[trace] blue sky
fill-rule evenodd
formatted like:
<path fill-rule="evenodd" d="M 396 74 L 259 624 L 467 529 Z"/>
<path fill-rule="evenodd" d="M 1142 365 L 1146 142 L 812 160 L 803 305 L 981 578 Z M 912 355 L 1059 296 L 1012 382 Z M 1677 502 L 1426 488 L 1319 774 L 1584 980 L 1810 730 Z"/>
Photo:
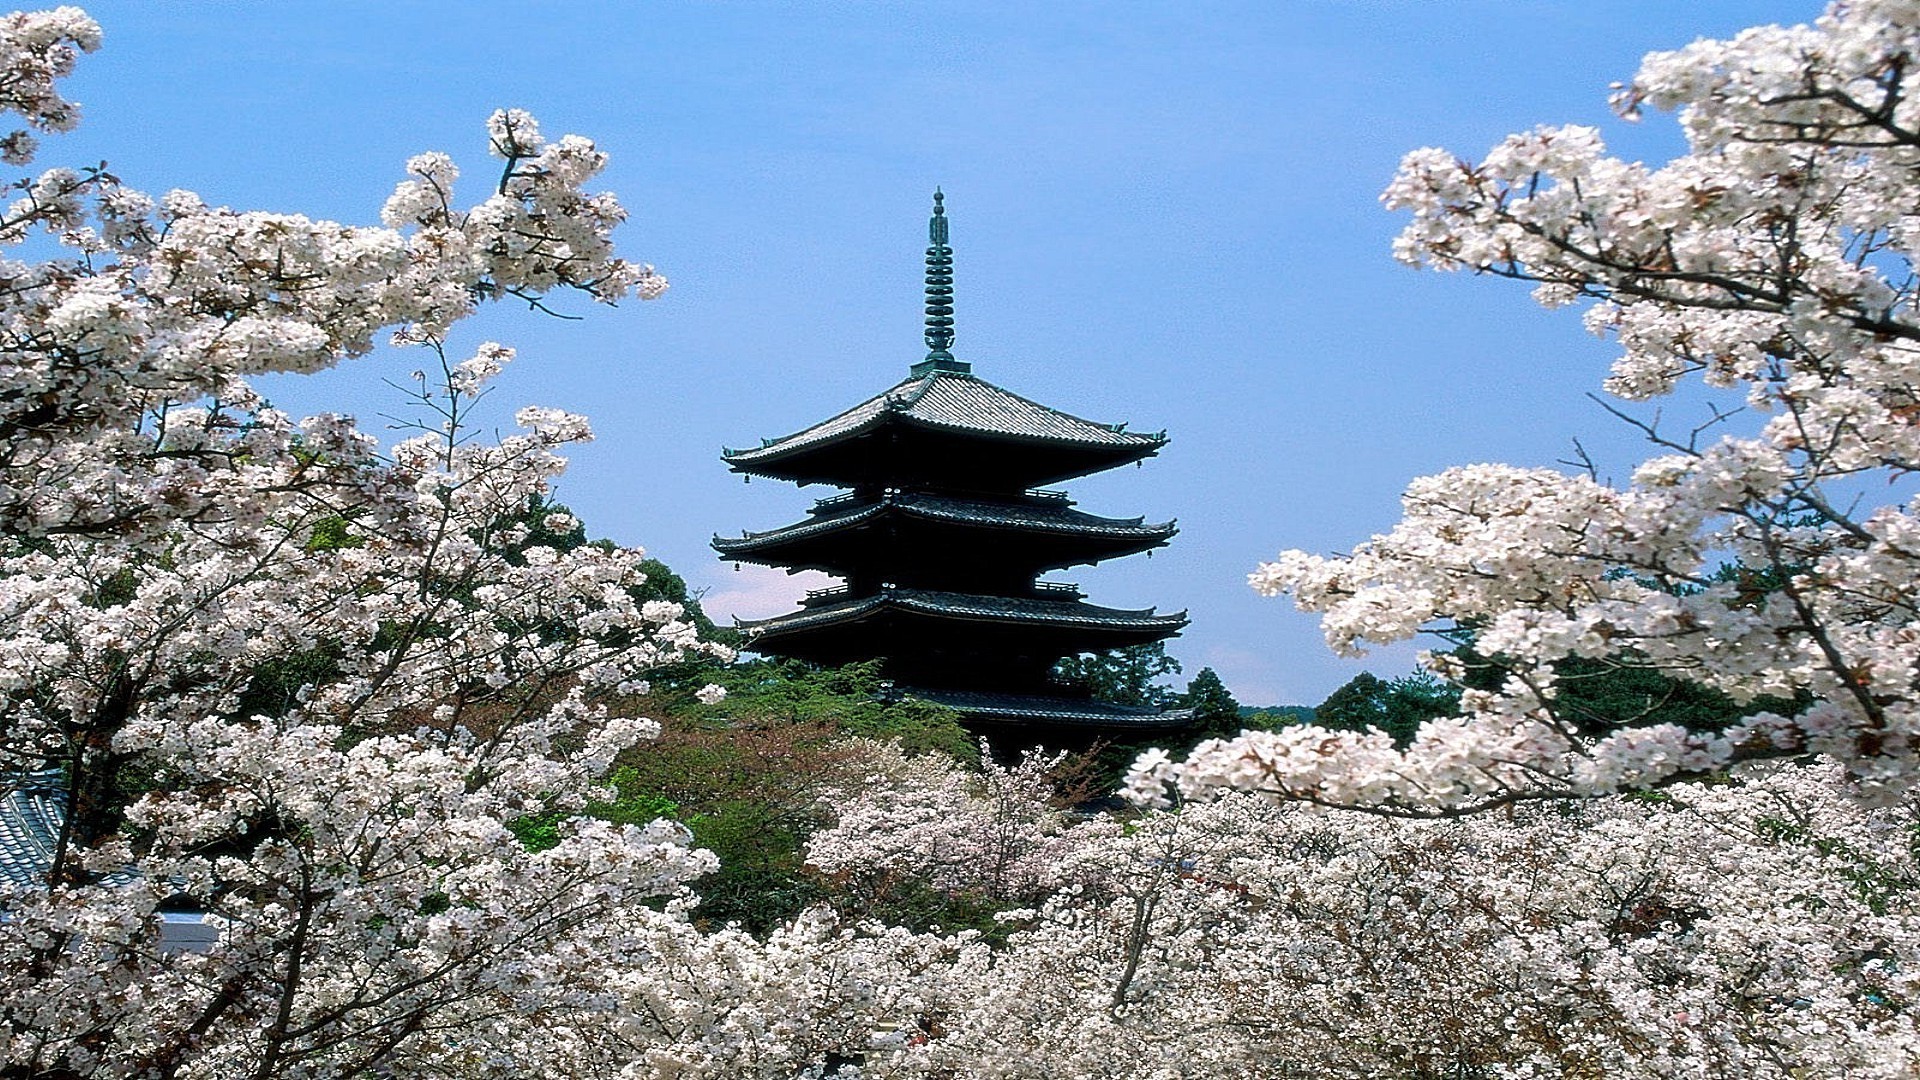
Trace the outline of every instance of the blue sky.
<path fill-rule="evenodd" d="M 48 141 L 40 164 L 108 163 L 128 184 L 150 191 L 187 187 L 211 202 L 370 224 L 411 153 L 440 148 L 463 163 L 476 201 L 489 173 L 481 124 L 500 105 L 532 110 L 549 134 L 586 133 L 613 155 L 606 182 L 633 212 L 621 242 L 673 280 L 666 298 L 564 322 L 501 308 L 465 326 L 457 345 L 500 339 L 522 351 L 491 400 L 501 420 L 527 402 L 589 413 L 600 438 L 579 453 L 560 493 L 596 534 L 647 547 L 724 610 L 771 615 L 796 589 L 783 575 L 732 571 L 706 548 L 710 535 L 785 524 L 825 491 L 742 481 L 720 465 L 719 450 L 798 429 L 886 388 L 920 357 L 920 259 L 930 190 L 946 189 L 957 264 L 958 354 L 983 378 L 1078 415 L 1171 434 L 1159 459 L 1070 485 L 1087 511 L 1181 522 L 1171 548 L 1070 575 L 1101 604 L 1189 609 L 1194 624 L 1169 646 L 1191 674 L 1210 664 L 1246 704 L 1315 703 L 1363 666 L 1389 676 L 1411 668 L 1411 647 L 1344 662 L 1325 651 L 1313 618 L 1247 590 L 1244 574 L 1283 547 L 1341 551 L 1391 526 L 1407 479 L 1479 460 L 1549 465 L 1578 437 L 1618 476 L 1640 448 L 1588 400 L 1613 350 L 1583 334 L 1575 313 L 1536 310 L 1520 285 L 1402 269 L 1387 254 L 1400 221 L 1376 202 L 1401 153 L 1432 144 L 1476 157 L 1510 131 L 1566 122 L 1598 123 L 1623 155 L 1663 160 L 1679 146 L 1670 118 L 1613 122 L 1604 97 L 1646 51 L 1818 14 L 1813 2 L 1480 2 L 740 4 L 638 3 L 118 2 L 88 4 L 107 39 L 68 85 L 87 110 L 80 131 Z M 374 427 L 413 358 L 387 352 L 313 379 L 276 381 L 275 400 L 294 411 L 348 410 Z"/>

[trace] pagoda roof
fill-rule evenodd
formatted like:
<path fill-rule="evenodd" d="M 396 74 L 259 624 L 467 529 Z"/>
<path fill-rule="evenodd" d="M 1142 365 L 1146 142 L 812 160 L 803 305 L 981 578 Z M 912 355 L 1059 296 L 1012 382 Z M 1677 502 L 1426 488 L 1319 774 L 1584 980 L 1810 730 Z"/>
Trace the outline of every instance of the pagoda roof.
<path fill-rule="evenodd" d="M 723 459 L 737 472 L 789 478 L 812 471 L 799 462 L 813 451 L 865 435 L 892 424 L 965 438 L 1022 443 L 1096 453 L 1105 463 L 1063 474 L 1070 476 L 1150 455 L 1167 441 L 1164 432 L 1151 434 L 1125 431 L 1125 424 L 1103 424 L 1073 416 L 1012 393 L 966 372 L 922 365 L 903 382 L 827 420 L 785 437 L 767 440 L 759 448 L 723 451 Z"/>
<path fill-rule="evenodd" d="M 889 492 L 872 501 L 830 499 L 816 505 L 812 518 L 777 529 L 731 538 L 715 537 L 711 545 L 725 557 L 751 558 L 755 552 L 854 527 L 891 515 L 965 527 L 1012 530 L 1025 533 L 1139 542 L 1141 546 L 1159 546 L 1178 531 L 1174 522 L 1147 524 L 1142 516 L 1129 519 L 1106 518 L 1074 510 L 1064 498 L 1039 498 L 1015 501 L 985 501 L 921 492 Z"/>
<path fill-rule="evenodd" d="M 1180 728 L 1192 723 L 1192 709 L 1163 710 L 1122 705 L 1085 698 L 940 689 L 903 688 L 903 694 L 953 709 L 969 720 L 1037 721 L 1062 725 L 1156 730 Z"/>
<path fill-rule="evenodd" d="M 1106 608 L 1073 599 L 1061 600 L 1026 597 L 1009 597 L 891 587 L 869 596 L 807 608 L 765 620 L 737 622 L 740 627 L 756 635 L 788 632 L 854 622 L 888 609 L 942 619 L 1065 628 L 1177 632 L 1189 622 L 1185 612 L 1159 613 L 1151 608 L 1134 610 Z"/>

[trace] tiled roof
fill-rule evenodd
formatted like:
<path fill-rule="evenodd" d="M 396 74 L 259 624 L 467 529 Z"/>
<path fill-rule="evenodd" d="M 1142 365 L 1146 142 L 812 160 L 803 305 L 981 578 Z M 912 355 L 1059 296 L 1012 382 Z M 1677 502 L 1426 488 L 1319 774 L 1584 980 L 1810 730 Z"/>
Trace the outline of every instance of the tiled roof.
<path fill-rule="evenodd" d="M 22 773 L 0 773 L 0 899 L 8 892 L 45 889 L 66 813 L 66 792 L 62 770 L 55 768 Z M 219 927 L 201 912 L 168 907 L 155 912 L 159 923 L 159 946 L 164 953 L 209 952 L 219 942 Z M 121 887 L 137 879 L 139 872 L 129 865 L 98 879 L 101 884 Z"/>
<path fill-rule="evenodd" d="M 984 719 L 1037 720 L 1068 724 L 1149 728 L 1173 728 L 1186 725 L 1193 718 L 1191 709 L 1161 710 L 1120 705 L 1083 698 L 1005 694 L 969 691 L 908 688 L 902 691 L 912 697 L 948 707 L 967 715 Z"/>
<path fill-rule="evenodd" d="M 822 607 L 811 608 L 765 620 L 738 623 L 751 632 L 778 632 L 855 620 L 885 607 L 931 615 L 1067 627 L 1132 628 L 1178 630 L 1189 622 L 1184 612 L 1161 614 L 1152 609 L 1129 610 L 1100 607 L 1075 600 L 1045 600 L 898 588 L 889 588 L 871 596 Z"/>
<path fill-rule="evenodd" d="M 1166 442 L 1165 435 L 1126 432 L 1123 425 L 1105 425 L 1082 419 L 1026 399 L 966 373 L 934 371 L 902 381 L 887 391 L 817 425 L 749 450 L 726 450 L 723 456 L 731 465 L 746 465 L 773 460 L 807 447 L 866 432 L 890 420 L 937 428 L 1057 444 L 1150 448 Z"/>
<path fill-rule="evenodd" d="M 1151 539 L 1170 538 L 1176 530 L 1174 523 L 1146 524 L 1143 518 L 1121 519 L 1105 518 L 1073 510 L 1065 502 L 986 502 L 914 492 L 890 493 L 873 502 L 840 508 L 782 528 L 735 538 L 715 538 L 712 545 L 722 553 L 743 550 L 768 540 L 791 541 L 858 524 L 890 511 L 933 520 L 989 527 L 1013 528 L 1045 533 Z"/>
<path fill-rule="evenodd" d="M 58 768 L 27 773 L 0 775 L 0 890 L 45 886 L 65 812 L 65 792 Z"/>

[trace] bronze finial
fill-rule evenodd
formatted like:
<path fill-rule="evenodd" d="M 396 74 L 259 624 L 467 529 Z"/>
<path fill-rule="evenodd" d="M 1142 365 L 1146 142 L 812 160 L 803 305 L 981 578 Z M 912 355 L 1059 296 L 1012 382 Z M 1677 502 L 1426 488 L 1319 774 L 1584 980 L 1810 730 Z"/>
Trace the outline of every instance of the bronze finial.
<path fill-rule="evenodd" d="M 943 193 L 936 187 L 932 215 L 929 220 L 929 246 L 926 251 L 926 318 L 925 341 L 930 350 L 921 365 L 915 365 L 916 373 L 923 369 L 966 372 L 966 366 L 955 360 L 950 350 L 955 338 L 953 311 L 953 265 L 952 250 L 948 245 L 948 221 L 945 215 Z"/>

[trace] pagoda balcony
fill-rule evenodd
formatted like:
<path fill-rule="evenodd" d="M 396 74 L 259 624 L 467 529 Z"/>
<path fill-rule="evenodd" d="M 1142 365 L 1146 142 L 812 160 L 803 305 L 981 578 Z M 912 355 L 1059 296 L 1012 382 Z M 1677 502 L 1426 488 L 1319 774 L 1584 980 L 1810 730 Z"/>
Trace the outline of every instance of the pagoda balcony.
<path fill-rule="evenodd" d="M 956 498 L 955 492 L 917 492 L 899 488 L 886 488 L 878 496 L 869 491 L 854 491 L 815 501 L 807 512 L 811 515 L 827 515 L 857 507 L 873 504 L 883 498 L 890 499 L 917 494 L 940 495 Z M 1057 506 L 1072 506 L 1069 492 L 1049 489 L 1030 489 L 1011 497 L 1004 493 L 985 493 L 991 500 L 1004 502 L 1010 501 Z"/>
<path fill-rule="evenodd" d="M 875 497 L 870 494 L 856 491 L 817 501 L 810 507 L 809 513 L 815 515 L 823 515 L 873 502 Z"/>
<path fill-rule="evenodd" d="M 909 687 L 900 688 L 900 694 L 957 710 L 969 724 L 1010 725 L 1029 730 L 1037 724 L 1073 729 L 1084 728 L 1144 735 L 1180 730 L 1193 722 L 1191 709 L 1168 710 L 1120 705 L 1062 692 L 1042 693 L 1012 693 L 956 689 Z"/>

